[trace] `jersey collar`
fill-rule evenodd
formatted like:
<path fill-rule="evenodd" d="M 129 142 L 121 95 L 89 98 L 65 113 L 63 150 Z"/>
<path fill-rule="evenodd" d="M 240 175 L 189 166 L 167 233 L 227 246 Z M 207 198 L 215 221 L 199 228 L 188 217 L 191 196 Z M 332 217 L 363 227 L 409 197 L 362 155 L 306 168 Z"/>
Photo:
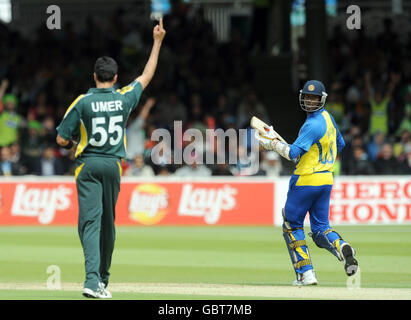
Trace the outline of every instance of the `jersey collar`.
<path fill-rule="evenodd" d="M 319 114 L 324 111 L 324 107 L 314 112 L 308 113 L 308 116 L 306 117 L 312 117 L 318 114 Z"/>
<path fill-rule="evenodd" d="M 88 92 L 89 93 L 107 93 L 114 92 L 114 88 L 112 87 L 108 88 L 90 88 Z"/>

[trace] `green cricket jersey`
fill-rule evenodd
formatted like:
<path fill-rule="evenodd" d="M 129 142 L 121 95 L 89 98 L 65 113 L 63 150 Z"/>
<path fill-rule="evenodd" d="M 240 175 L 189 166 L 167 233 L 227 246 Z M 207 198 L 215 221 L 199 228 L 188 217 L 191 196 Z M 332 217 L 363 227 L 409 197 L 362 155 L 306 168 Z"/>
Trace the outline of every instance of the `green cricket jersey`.
<path fill-rule="evenodd" d="M 13 112 L 3 111 L 0 115 L 0 147 L 6 146 L 17 141 L 18 139 L 18 130 L 21 123 L 21 116 Z"/>
<path fill-rule="evenodd" d="M 110 156 L 122 158 L 126 158 L 126 142 L 125 127 L 131 111 L 135 109 L 139 101 L 142 91 L 141 83 L 135 81 L 119 90 L 114 90 L 114 88 L 92 88 L 85 94 L 80 95 L 68 108 L 61 123 L 56 130 L 63 139 L 70 140 L 77 136 L 81 137 L 80 138 L 75 155 L 77 159 L 80 156 Z"/>

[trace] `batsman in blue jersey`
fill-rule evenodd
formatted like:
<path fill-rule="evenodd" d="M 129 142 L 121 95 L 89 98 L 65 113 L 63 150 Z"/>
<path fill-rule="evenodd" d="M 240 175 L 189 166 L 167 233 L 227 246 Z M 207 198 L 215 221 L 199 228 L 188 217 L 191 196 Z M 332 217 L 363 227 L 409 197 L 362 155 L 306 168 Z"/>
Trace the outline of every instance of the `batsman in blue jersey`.
<path fill-rule="evenodd" d="M 277 139 L 271 126 L 266 135 L 256 132 L 256 137 L 266 150 L 273 150 L 277 152 L 283 157 L 295 163 L 296 167 L 290 180 L 286 203 L 283 209 L 283 234 L 297 278 L 293 285 L 316 285 L 317 281 L 306 241 L 303 227 L 306 214 L 309 213 L 311 230 L 309 234 L 318 247 L 326 249 L 344 263 L 345 271 L 348 276 L 355 274 L 358 268 L 358 262 L 354 257 L 355 251 L 337 232 L 330 227 L 329 220 L 329 209 L 330 199 L 333 182 L 333 168 L 337 155 L 346 144 L 333 118 L 325 109 L 326 94 L 324 85 L 319 81 L 311 80 L 306 82 L 300 93 L 299 99 L 301 108 L 307 113 L 307 118 L 300 130 L 298 137 L 293 144 L 288 144 Z"/>

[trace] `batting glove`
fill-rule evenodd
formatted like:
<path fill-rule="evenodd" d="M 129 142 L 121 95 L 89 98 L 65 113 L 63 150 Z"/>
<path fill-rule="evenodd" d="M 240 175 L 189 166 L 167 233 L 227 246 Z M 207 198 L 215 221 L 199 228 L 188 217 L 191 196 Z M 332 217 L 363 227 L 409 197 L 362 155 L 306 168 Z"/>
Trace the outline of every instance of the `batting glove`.
<path fill-rule="evenodd" d="M 279 140 L 275 138 L 275 135 L 271 130 L 273 130 L 272 126 L 268 128 L 270 129 L 270 131 L 266 132 L 268 133 L 263 135 L 256 130 L 255 133 L 255 137 L 259 142 L 259 143 L 265 150 L 270 151 L 274 150 L 275 145 L 278 141 Z"/>

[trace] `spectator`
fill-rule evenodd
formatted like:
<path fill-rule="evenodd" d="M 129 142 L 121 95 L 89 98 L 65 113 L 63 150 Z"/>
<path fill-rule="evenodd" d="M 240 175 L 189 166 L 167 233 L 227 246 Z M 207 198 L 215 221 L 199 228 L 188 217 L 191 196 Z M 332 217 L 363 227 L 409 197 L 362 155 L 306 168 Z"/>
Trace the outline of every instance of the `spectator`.
<path fill-rule="evenodd" d="M 1 148 L 0 176 L 13 176 L 22 174 L 22 170 L 19 164 L 11 161 L 11 152 L 9 146 L 5 146 Z"/>
<path fill-rule="evenodd" d="M 142 155 L 141 154 L 136 156 L 133 162 L 127 170 L 125 171 L 124 176 L 133 176 L 146 177 L 150 177 L 154 176 L 154 172 L 152 168 L 144 163 L 144 159 Z"/>
<path fill-rule="evenodd" d="M 49 115 L 45 117 L 46 118 L 42 121 L 42 125 L 41 136 L 43 137 L 45 144 L 46 144 L 50 145 L 55 143 L 55 138 L 57 134 L 55 122 L 53 117 Z"/>
<path fill-rule="evenodd" d="M 403 116 L 396 133 L 397 136 L 401 135 L 403 131 L 407 131 L 411 134 L 411 84 L 406 87 L 405 98 L 404 96 L 405 103 L 404 107 Z"/>
<path fill-rule="evenodd" d="M 28 121 L 35 120 L 41 122 L 43 122 L 48 117 L 53 117 L 53 112 L 52 108 L 48 103 L 47 98 L 48 100 L 46 93 L 42 92 L 38 94 L 36 104 L 29 109 L 28 111 L 28 115 L 27 117 Z"/>
<path fill-rule="evenodd" d="M 234 124 L 235 126 L 235 119 L 232 113 L 230 112 L 228 102 L 227 96 L 222 93 L 218 96 L 216 105 L 213 109 L 213 117 L 215 118 L 216 122 L 216 128 L 220 128 L 224 130 L 226 130 L 229 128 L 233 127 Z"/>
<path fill-rule="evenodd" d="M 403 153 L 399 158 L 399 166 L 398 173 L 401 174 L 407 175 L 411 175 L 411 142 L 410 142 L 404 147 L 404 151 Z"/>
<path fill-rule="evenodd" d="M 265 173 L 267 176 L 272 177 L 276 177 L 280 176 L 282 169 L 282 165 L 278 153 L 277 153 L 273 151 L 269 151 L 264 154 L 265 158 L 261 164 L 261 168 Z"/>
<path fill-rule="evenodd" d="M 18 104 L 18 99 L 15 95 L 11 94 L 6 94 L 3 99 L 4 109 L 0 116 L 0 146 L 6 146 L 18 141 L 19 135 L 19 128 L 23 125 L 22 118 L 20 115 L 16 113 L 16 108 Z"/>
<path fill-rule="evenodd" d="M 364 143 L 363 139 L 360 135 L 352 136 L 352 140 L 348 139 L 347 140 L 347 144 L 343 149 L 340 155 L 341 157 L 341 170 L 342 174 L 349 174 L 350 168 L 355 161 L 354 152 L 355 148 L 361 147 L 359 148 L 364 149 Z M 355 129 L 354 133 L 357 133 Z"/>
<path fill-rule="evenodd" d="M 65 157 L 60 157 L 63 169 L 64 175 L 72 175 L 72 177 L 75 173 L 76 166 L 75 161 L 75 153 L 73 150 L 69 150 L 63 149 L 64 151 L 68 151 Z"/>
<path fill-rule="evenodd" d="M 63 173 L 63 167 L 60 159 L 55 157 L 55 150 L 51 146 L 47 146 L 43 151 L 41 157 L 37 163 L 35 170 L 35 175 L 47 176 L 62 175 Z"/>
<path fill-rule="evenodd" d="M 398 141 L 394 143 L 393 147 L 393 151 L 394 157 L 398 158 L 403 152 L 406 145 L 410 142 L 411 142 L 411 131 L 403 130 L 401 133 Z"/>
<path fill-rule="evenodd" d="M 382 87 L 376 88 L 373 92 L 373 88 L 371 86 L 371 73 L 367 71 L 365 78 L 365 88 L 366 96 L 368 97 L 371 108 L 370 113 L 370 121 L 368 133 L 372 136 L 378 131 L 380 131 L 386 135 L 388 132 L 389 127 L 388 108 L 394 89 L 400 78 L 399 74 L 392 73 L 391 80 L 389 84 L 386 92 L 383 92 Z"/>
<path fill-rule="evenodd" d="M 240 144 L 237 149 L 238 155 L 238 160 L 236 166 L 233 170 L 234 175 L 239 176 L 264 176 L 265 172 L 261 168 L 258 161 L 259 157 L 259 152 L 254 152 L 254 150 L 248 151 L 244 145 Z"/>
<path fill-rule="evenodd" d="M 393 152 L 391 144 L 387 143 L 384 143 L 381 149 L 380 155 L 378 157 L 375 163 L 376 174 L 381 175 L 390 175 L 397 174 L 398 163 L 394 157 L 393 156 Z"/>
<path fill-rule="evenodd" d="M 171 148 L 170 147 L 165 141 L 161 141 L 157 143 L 155 147 L 151 149 L 150 159 L 155 172 L 158 172 L 162 167 L 171 165 L 173 157 Z"/>
<path fill-rule="evenodd" d="M 86 21 L 86 28 L 77 33 L 72 24 L 67 24 L 61 37 L 42 32 L 30 37 L 4 27 L 1 33 L 3 43 L 9 44 L 0 49 L 2 74 L 10 74 L 10 82 L 5 78 L 0 84 L 0 146 L 6 146 L 12 143 L 12 162 L 28 167 L 26 173 L 34 173 L 33 166 L 40 157 L 44 145 L 54 144 L 56 122 L 60 122 L 67 108 L 67 103 L 74 100 L 70 93 L 82 90 L 89 85 L 87 70 L 90 58 L 104 52 L 117 57 L 120 70 L 130 70 L 130 75 L 124 74 L 124 83 L 128 82 L 135 68 L 141 68 L 135 61 L 141 61 L 141 53 L 148 49 L 147 40 L 151 40 L 151 30 L 143 27 L 133 32 L 126 20 L 130 15 L 116 13 L 113 18 L 99 25 L 90 18 Z M 173 120 L 183 120 L 184 129 L 192 127 L 202 130 L 209 128 L 236 129 L 248 127 L 250 116 L 255 115 L 270 123 L 267 110 L 252 88 L 243 84 L 251 82 L 254 68 L 250 61 L 244 35 L 234 29 L 228 42 L 218 43 L 211 24 L 204 19 L 204 12 L 193 8 L 188 11 L 173 10 L 167 18 L 170 37 L 159 60 L 158 74 L 150 87 L 150 96 L 158 101 L 155 112 L 148 117 L 151 107 L 142 106 L 139 114 L 127 127 L 127 158 L 130 162 L 140 153 L 147 159 L 157 142 L 150 140 L 151 134 L 157 128 L 171 127 Z M 330 43 L 329 95 L 327 108 L 338 123 L 347 145 L 341 153 L 341 173 L 345 175 L 354 160 L 354 153 L 357 147 L 362 147 L 369 155 L 368 161 L 373 162 L 381 146 L 382 135 L 387 142 L 395 142 L 393 156 L 405 167 L 405 151 L 411 130 L 411 60 L 408 54 L 411 44 L 401 44 L 396 21 L 387 21 L 383 23 L 384 32 L 376 37 L 368 37 L 363 28 L 352 37 L 347 37 L 341 28 L 337 29 Z M 172 158 L 173 150 L 167 150 L 158 156 L 161 165 L 152 167 L 157 174 L 173 173 L 173 167 L 165 163 Z M 303 38 L 299 38 L 297 62 L 300 66 L 300 80 L 306 80 L 306 49 L 303 45 Z M 59 157 L 64 164 L 64 173 L 72 173 L 75 167 L 73 153 L 59 150 Z M 59 51 L 62 43 L 77 43 L 73 50 Z M 236 148 L 226 148 L 231 141 L 222 146 L 237 154 Z M 245 167 L 232 168 L 235 175 Z M 111 34 L 109 41 L 104 41 L 104 34 Z M 177 137 L 178 147 L 182 142 L 182 137 Z M 382 90 L 382 84 L 388 84 L 386 90 Z M 150 97 L 146 102 L 154 104 Z M 25 58 L 30 51 L 30 59 Z M 25 126 L 30 121 L 30 129 Z M 215 153 L 212 149 L 204 151 Z M 378 130 L 383 133 L 375 135 Z"/>
<path fill-rule="evenodd" d="M 167 96 L 166 100 L 159 103 L 157 110 L 160 120 L 159 120 L 163 127 L 166 127 L 172 130 L 174 121 L 182 121 L 185 125 L 187 118 L 187 113 L 185 105 L 181 102 L 178 96 L 175 92 L 170 92 Z"/>
<path fill-rule="evenodd" d="M 174 176 L 179 177 L 207 177 L 211 176 L 211 170 L 204 165 L 199 163 L 200 155 L 196 154 L 191 158 L 192 164 L 186 164 L 184 165 L 180 168 L 175 171 Z"/>
<path fill-rule="evenodd" d="M 171 173 L 167 166 L 162 166 L 164 167 L 161 167 L 157 174 L 159 176 L 170 176 L 171 174 Z"/>
<path fill-rule="evenodd" d="M 11 155 L 10 158 L 13 163 L 20 163 L 21 159 L 21 149 L 19 143 L 15 142 L 9 146 L 10 148 Z"/>
<path fill-rule="evenodd" d="M 377 158 L 377 156 L 380 151 L 382 146 L 385 141 L 385 135 L 381 132 L 378 131 L 372 138 L 372 141 L 369 142 L 367 146 L 367 151 L 370 161 L 375 162 Z"/>
<path fill-rule="evenodd" d="M 217 164 L 212 172 L 212 176 L 233 176 L 233 174 L 229 167 L 229 165 L 226 161 L 225 163 Z"/>
<path fill-rule="evenodd" d="M 145 136 L 144 128 L 145 122 L 149 115 L 151 109 L 155 104 L 156 100 L 153 98 L 148 98 L 144 105 L 143 105 L 139 114 L 136 119 L 135 118 L 127 128 L 126 132 L 127 150 L 127 160 L 135 159 L 136 155 L 143 154 L 144 150 Z"/>
<path fill-rule="evenodd" d="M 188 123 L 187 128 L 194 128 L 199 130 L 203 132 L 204 134 L 207 127 L 207 125 L 205 120 L 205 116 L 202 104 L 202 99 L 200 95 L 201 94 L 195 93 L 191 95 L 190 100 L 190 109 L 189 109 L 191 112 L 190 116 L 190 120 Z"/>
<path fill-rule="evenodd" d="M 36 165 L 40 159 L 42 153 L 43 143 L 43 139 L 40 134 L 42 129 L 41 124 L 38 122 L 33 120 L 28 123 L 28 128 L 23 135 L 22 144 L 22 162 L 24 166 L 28 169 L 28 174 L 33 174 L 36 170 Z"/>
<path fill-rule="evenodd" d="M 166 145 L 165 144 L 165 142 L 158 142 L 153 140 L 153 133 L 158 129 L 155 125 L 151 124 L 148 124 L 145 131 L 146 135 L 144 143 L 144 155 L 145 157 L 150 156 L 153 158 L 152 149 L 158 145 L 159 143 L 164 144 L 162 147 L 163 148 L 167 151 L 165 155 L 164 153 L 160 156 L 166 156 L 171 152 L 170 148 Z M 158 158 L 158 155 L 154 156 L 156 157 L 157 156 Z"/>
<path fill-rule="evenodd" d="M 348 165 L 348 170 L 347 174 L 350 175 L 371 175 L 375 173 L 374 169 L 372 165 L 368 160 L 368 156 L 364 150 L 361 146 L 355 146 L 353 152 L 353 157 L 350 161 Z"/>
<path fill-rule="evenodd" d="M 0 114 L 3 110 L 3 99 L 7 89 L 9 85 L 9 83 L 8 79 L 4 79 L 1 81 L 0 88 Z"/>
<path fill-rule="evenodd" d="M 337 82 L 337 83 L 332 84 L 331 89 L 331 91 L 328 99 L 327 100 L 327 110 L 333 117 L 339 128 L 340 127 L 341 127 L 344 117 L 345 110 L 344 105 L 343 97 L 342 93 L 341 84 Z"/>
<path fill-rule="evenodd" d="M 17 167 L 20 168 L 20 173 L 23 174 L 27 173 L 27 168 L 20 163 L 22 163 L 21 158 L 21 151 L 20 144 L 16 142 L 10 145 L 10 161 L 15 164 L 16 164 Z"/>
<path fill-rule="evenodd" d="M 259 100 L 255 92 L 252 91 L 247 94 L 245 98 L 240 104 L 237 111 L 237 124 L 238 128 L 242 128 L 248 126 L 250 120 L 253 115 L 258 116 L 262 120 L 268 123 L 269 121 L 265 105 Z"/>
<path fill-rule="evenodd" d="M 356 78 L 349 86 L 347 90 L 346 89 L 345 98 L 346 102 L 351 105 L 355 105 L 360 99 L 361 98 L 362 90 L 363 83 L 362 83 L 361 79 Z"/>

